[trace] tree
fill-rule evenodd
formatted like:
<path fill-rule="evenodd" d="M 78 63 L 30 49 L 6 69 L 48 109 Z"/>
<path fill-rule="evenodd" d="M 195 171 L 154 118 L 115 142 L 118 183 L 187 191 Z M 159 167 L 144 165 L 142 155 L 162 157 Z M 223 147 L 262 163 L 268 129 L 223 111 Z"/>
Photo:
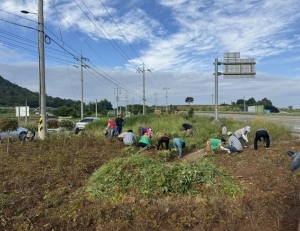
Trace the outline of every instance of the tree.
<path fill-rule="evenodd" d="M 238 99 L 236 102 L 237 105 L 243 105 L 244 103 L 244 99 Z"/>
<path fill-rule="evenodd" d="M 268 99 L 266 97 L 261 100 L 257 102 L 257 104 L 267 106 L 273 106 L 272 102 Z"/>
<path fill-rule="evenodd" d="M 252 96 L 251 98 L 246 101 L 246 103 L 248 106 L 253 105 L 255 105 L 256 101 Z"/>
<path fill-rule="evenodd" d="M 186 103 L 189 103 L 189 106 L 191 102 L 192 104 L 194 101 L 193 97 L 187 97 L 185 100 Z"/>

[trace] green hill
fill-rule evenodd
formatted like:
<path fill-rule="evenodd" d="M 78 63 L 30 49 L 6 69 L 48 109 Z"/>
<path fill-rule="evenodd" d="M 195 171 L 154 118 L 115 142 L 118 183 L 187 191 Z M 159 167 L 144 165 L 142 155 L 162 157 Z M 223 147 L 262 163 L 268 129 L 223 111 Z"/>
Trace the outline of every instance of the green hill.
<path fill-rule="evenodd" d="M 39 93 L 37 92 L 33 92 L 29 90 L 26 88 L 21 87 L 5 79 L 1 76 L 0 77 L 0 90 L 1 94 L 0 101 L 0 106 L 8 107 L 12 107 L 16 106 L 25 105 L 25 104 L 27 100 L 27 105 L 32 108 L 35 108 L 39 106 Z M 63 99 L 56 97 L 46 96 L 46 98 L 47 106 L 54 107 L 54 108 L 59 107 L 64 105 L 69 107 L 77 105 L 80 105 L 80 101 L 76 101 L 69 99 Z"/>

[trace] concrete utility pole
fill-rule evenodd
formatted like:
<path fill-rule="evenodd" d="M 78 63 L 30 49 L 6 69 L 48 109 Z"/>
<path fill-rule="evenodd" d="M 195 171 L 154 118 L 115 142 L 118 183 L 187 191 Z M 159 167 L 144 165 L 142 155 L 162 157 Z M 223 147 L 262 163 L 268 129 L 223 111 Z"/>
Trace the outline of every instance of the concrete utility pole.
<path fill-rule="evenodd" d="M 88 59 L 83 57 L 82 54 L 82 49 L 81 51 L 80 61 L 81 75 L 81 118 L 83 118 L 83 68 L 89 67 L 87 66 L 89 65 L 83 65 L 83 60 L 87 61 Z"/>
<path fill-rule="evenodd" d="M 95 117 L 97 117 L 97 100 L 96 98 L 95 111 Z"/>
<path fill-rule="evenodd" d="M 220 62 L 219 63 L 217 58 L 216 58 L 214 63 L 215 67 L 215 74 L 214 72 L 215 78 L 215 121 L 218 121 L 218 76 L 221 74 L 218 71 L 218 65 L 222 64 Z"/>
<path fill-rule="evenodd" d="M 47 134 L 46 121 L 46 94 L 45 73 L 45 62 L 44 41 L 44 23 L 43 4 L 43 0 L 38 0 L 38 43 L 39 65 L 39 114 L 40 116 L 38 128 L 38 136 L 41 140 L 45 138 Z M 37 14 L 24 10 L 20 11 L 25 14 Z"/>
<path fill-rule="evenodd" d="M 167 84 L 165 88 L 162 89 L 165 90 L 166 90 L 166 111 L 168 114 L 168 96 L 167 91 L 169 88 L 167 86 Z"/>
<path fill-rule="evenodd" d="M 39 38 L 39 50 L 40 70 L 40 102 L 40 111 L 41 109 L 40 119 L 39 130 L 38 135 L 40 139 L 44 139 L 45 138 L 47 134 L 46 115 L 46 93 L 45 72 L 45 63 L 44 42 L 44 23 L 43 4 L 43 0 L 39 0 L 38 4 L 38 8 Z"/>
<path fill-rule="evenodd" d="M 128 113 L 127 105 L 128 103 L 127 99 L 128 97 L 128 92 L 126 90 L 125 97 L 125 111 L 126 109 L 125 113 L 126 117 Z"/>
<path fill-rule="evenodd" d="M 138 71 L 143 73 L 143 116 L 145 113 L 145 100 L 146 102 L 145 95 L 145 71 L 147 71 L 151 72 L 149 69 L 145 70 L 144 64 L 143 62 L 143 67 L 142 71 L 141 69 L 138 69 Z"/>
<path fill-rule="evenodd" d="M 154 96 L 155 94 L 155 111 L 157 108 L 157 95 L 158 95 L 155 91 Z"/>
<path fill-rule="evenodd" d="M 116 96 L 117 106 L 117 116 L 119 113 L 119 94 L 121 93 L 117 84 Z"/>

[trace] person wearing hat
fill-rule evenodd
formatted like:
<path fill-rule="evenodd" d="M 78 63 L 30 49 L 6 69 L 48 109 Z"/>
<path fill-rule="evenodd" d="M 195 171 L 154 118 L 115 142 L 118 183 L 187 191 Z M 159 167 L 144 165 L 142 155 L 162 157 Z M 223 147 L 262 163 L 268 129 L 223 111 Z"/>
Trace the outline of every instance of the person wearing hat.
<path fill-rule="evenodd" d="M 247 143 L 248 143 L 248 139 L 247 134 L 250 133 L 250 126 L 246 126 L 236 131 L 234 134 L 239 140 L 242 146 L 242 147 L 247 148 L 249 147 Z"/>
<path fill-rule="evenodd" d="M 243 149 L 243 147 L 240 142 L 238 138 L 229 131 L 227 134 L 229 137 L 228 145 L 229 144 L 227 147 L 230 151 L 230 153 L 234 153 L 241 152 Z"/>
<path fill-rule="evenodd" d="M 150 138 L 147 132 L 143 134 L 140 138 L 138 142 L 138 147 L 145 148 L 149 148 L 151 147 Z"/>
<path fill-rule="evenodd" d="M 221 124 L 221 130 L 222 138 L 224 138 L 227 134 L 227 126 L 226 128 L 225 124 Z"/>
<path fill-rule="evenodd" d="M 263 142 L 265 143 L 265 149 L 269 149 L 270 147 L 270 137 L 268 133 L 265 129 L 261 128 L 257 130 L 256 130 L 255 134 L 254 145 L 254 149 L 257 150 L 258 148 L 258 141 L 261 141 L 263 138 Z"/>

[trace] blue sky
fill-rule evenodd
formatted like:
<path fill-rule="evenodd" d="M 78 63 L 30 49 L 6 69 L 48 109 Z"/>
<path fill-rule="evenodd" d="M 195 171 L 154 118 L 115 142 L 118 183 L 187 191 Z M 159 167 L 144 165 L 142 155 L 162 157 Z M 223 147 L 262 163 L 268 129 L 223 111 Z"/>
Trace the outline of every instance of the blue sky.
<path fill-rule="evenodd" d="M 77 100 L 81 100 L 81 83 L 80 62 L 75 59 L 80 57 L 81 51 L 84 58 L 83 64 L 89 66 L 83 69 L 84 102 L 87 103 L 105 98 L 112 102 L 113 106 L 137 103 L 143 104 L 143 73 L 136 71 L 145 67 L 145 96 L 147 105 L 185 104 L 186 97 L 194 97 L 194 104 L 213 104 L 215 95 L 214 63 L 215 57 L 222 61 L 224 52 L 240 52 L 242 58 L 254 58 L 256 62 L 256 77 L 243 79 L 225 79 L 219 75 L 218 84 L 218 103 L 230 103 L 242 98 L 248 99 L 252 97 L 258 101 L 265 97 L 272 101 L 275 106 L 300 108 L 299 94 L 300 66 L 300 0 L 292 0 L 150 0 L 44 0 L 44 16 L 45 32 L 48 37 L 45 44 L 46 74 L 46 93 L 50 96 Z M 39 92 L 38 69 L 37 14 L 21 14 L 21 9 L 37 13 L 38 0 L 1 0 L 0 9 L 0 75 L 10 81 L 35 92 Z M 120 99 L 116 102 L 117 91 Z M 223 67 L 219 65 L 219 71 L 222 72 Z"/>

